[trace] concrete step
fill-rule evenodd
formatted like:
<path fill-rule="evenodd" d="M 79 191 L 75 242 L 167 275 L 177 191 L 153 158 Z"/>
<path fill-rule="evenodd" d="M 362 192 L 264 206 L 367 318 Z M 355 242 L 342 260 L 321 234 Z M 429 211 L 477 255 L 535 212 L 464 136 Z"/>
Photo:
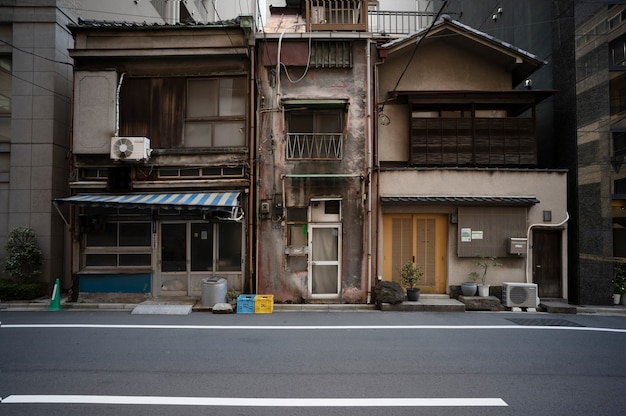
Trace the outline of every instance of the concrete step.
<path fill-rule="evenodd" d="M 412 301 L 405 301 L 401 303 L 392 305 L 393 304 L 384 303 L 380 306 L 382 311 L 421 311 L 444 312 L 465 312 L 465 305 L 457 300 L 451 298 L 447 295 L 420 295 L 419 300 L 414 302 Z"/>

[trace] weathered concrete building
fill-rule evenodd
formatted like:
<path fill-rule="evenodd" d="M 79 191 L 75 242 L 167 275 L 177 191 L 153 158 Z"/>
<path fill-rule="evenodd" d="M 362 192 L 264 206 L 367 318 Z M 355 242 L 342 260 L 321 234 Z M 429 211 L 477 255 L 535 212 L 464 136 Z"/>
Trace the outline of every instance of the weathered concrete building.
<path fill-rule="evenodd" d="M 273 8 L 258 48 L 258 98 L 257 163 L 258 185 L 257 248 L 257 293 L 273 293 L 276 301 L 288 302 L 319 301 L 365 303 L 368 295 L 366 254 L 368 221 L 367 196 L 371 96 L 370 57 L 371 44 L 366 29 L 367 10 L 363 1 L 349 1 L 346 10 L 333 9 L 332 2 L 297 2 L 293 7 Z"/>
<path fill-rule="evenodd" d="M 253 68 L 251 59 L 253 22 L 251 18 L 213 24 L 164 25 L 82 21 L 70 27 L 76 43 L 69 53 L 74 60 L 74 107 L 72 149 L 71 196 L 57 199 L 56 203 L 63 209 L 71 234 L 71 270 L 76 294 L 94 292 L 133 292 L 156 296 L 199 296 L 202 278 L 218 275 L 227 279 L 230 288 L 243 291 L 249 282 L 252 246 L 248 212 L 251 195 L 252 90 Z"/>

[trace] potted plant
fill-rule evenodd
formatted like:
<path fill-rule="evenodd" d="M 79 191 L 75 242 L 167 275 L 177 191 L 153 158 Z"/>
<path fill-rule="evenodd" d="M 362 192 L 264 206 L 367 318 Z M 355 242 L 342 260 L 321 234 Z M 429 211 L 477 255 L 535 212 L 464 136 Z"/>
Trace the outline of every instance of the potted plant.
<path fill-rule="evenodd" d="M 423 275 L 423 272 L 419 266 L 410 261 L 403 264 L 401 268 L 400 273 L 401 279 L 404 284 L 410 286 L 406 289 L 407 295 L 407 299 L 410 301 L 418 301 L 420 293 L 420 289 L 414 287 L 421 279 Z"/>
<path fill-rule="evenodd" d="M 626 293 L 626 270 L 622 263 L 617 263 L 614 268 L 613 287 L 613 300 L 615 305 L 624 304 L 624 293 Z"/>
<path fill-rule="evenodd" d="M 503 265 L 498 262 L 496 257 L 487 257 L 480 255 L 478 255 L 474 262 L 475 265 L 480 268 L 480 272 L 475 271 L 470 273 L 470 276 L 474 282 L 479 281 L 478 290 L 480 296 L 489 296 L 489 285 L 486 284 L 487 273 L 490 267 L 498 267 Z"/>

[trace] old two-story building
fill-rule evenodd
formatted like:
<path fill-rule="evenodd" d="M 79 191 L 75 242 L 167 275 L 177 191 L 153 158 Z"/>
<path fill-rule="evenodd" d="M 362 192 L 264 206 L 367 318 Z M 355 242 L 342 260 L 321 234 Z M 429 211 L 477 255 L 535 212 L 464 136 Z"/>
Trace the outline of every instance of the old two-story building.
<path fill-rule="evenodd" d="M 374 267 L 381 280 L 399 280 L 400 265 L 408 261 L 416 262 L 425 271 L 420 286 L 422 293 L 449 294 L 450 288 L 468 280 L 470 272 L 477 271 L 474 261 L 478 256 L 497 257 L 502 266 L 490 269 L 487 283 L 496 286 L 504 282 L 537 283 L 539 297 L 567 297 L 567 239 L 566 170 L 537 168 L 536 112 L 539 103 L 556 92 L 539 89 L 524 81 L 544 63 L 536 56 L 444 16 L 432 26 L 379 46 L 376 72 L 377 130 L 374 152 L 376 156 L 373 183 L 376 219 L 372 239 L 375 250 Z"/>
<path fill-rule="evenodd" d="M 143 24 L 82 21 L 69 27 L 76 43 L 69 53 L 74 60 L 74 107 L 70 181 L 71 195 L 54 201 L 67 223 L 71 238 L 71 269 L 74 293 L 113 292 L 138 293 L 154 296 L 200 296 L 202 279 L 217 276 L 227 279 L 229 288 L 242 291 L 250 287 L 252 242 L 250 207 L 253 189 L 251 181 L 252 109 L 254 58 L 252 18 L 210 24 Z"/>
<path fill-rule="evenodd" d="M 257 172 L 258 176 L 257 255 L 257 293 L 271 293 L 278 302 L 327 302 L 366 303 L 368 294 L 367 279 L 368 182 L 368 162 L 371 133 L 369 117 L 371 104 L 371 41 L 367 29 L 367 1 L 294 1 L 283 7 L 272 7 L 263 33 L 258 36 L 258 91 Z"/>

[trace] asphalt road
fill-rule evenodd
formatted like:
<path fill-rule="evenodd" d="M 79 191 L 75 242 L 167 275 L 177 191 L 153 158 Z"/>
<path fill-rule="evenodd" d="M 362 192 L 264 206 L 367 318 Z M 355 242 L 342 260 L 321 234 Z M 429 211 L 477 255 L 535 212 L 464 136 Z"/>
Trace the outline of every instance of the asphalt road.
<path fill-rule="evenodd" d="M 0 312 L 0 415 L 17 415 L 391 415 L 623 415 L 626 408 L 626 317 L 618 316 L 505 313 L 282 312 L 269 315 L 215 315 L 197 312 L 186 316 L 132 315 L 128 312 L 60 311 Z"/>

